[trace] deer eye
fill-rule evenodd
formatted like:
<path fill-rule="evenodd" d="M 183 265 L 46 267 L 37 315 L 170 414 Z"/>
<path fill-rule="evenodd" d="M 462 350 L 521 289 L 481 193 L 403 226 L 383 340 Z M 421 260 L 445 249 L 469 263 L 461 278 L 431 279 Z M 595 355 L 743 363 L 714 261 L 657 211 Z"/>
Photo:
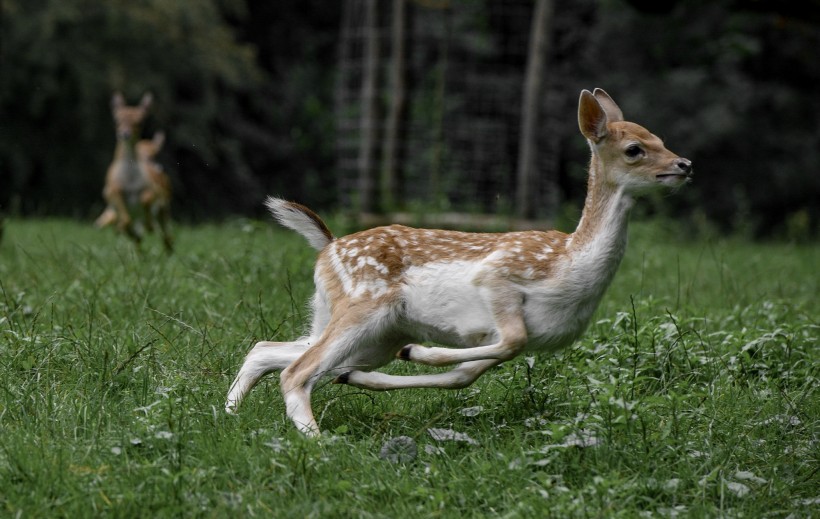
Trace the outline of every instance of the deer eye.
<path fill-rule="evenodd" d="M 633 144 L 626 148 L 625 152 L 626 156 L 633 159 L 645 153 L 643 149 L 639 145 Z"/>

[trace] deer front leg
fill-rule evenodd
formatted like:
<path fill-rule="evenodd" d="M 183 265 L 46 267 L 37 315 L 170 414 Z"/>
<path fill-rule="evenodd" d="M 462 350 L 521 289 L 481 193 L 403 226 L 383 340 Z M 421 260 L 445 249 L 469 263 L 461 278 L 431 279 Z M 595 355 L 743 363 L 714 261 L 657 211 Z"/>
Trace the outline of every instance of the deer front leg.
<path fill-rule="evenodd" d="M 416 344 L 408 344 L 400 350 L 397 356 L 402 359 L 433 366 L 439 366 L 490 359 L 500 362 L 511 359 L 520 354 L 527 342 L 528 336 L 524 320 L 521 295 L 513 290 L 496 283 L 488 292 L 489 303 L 498 333 L 499 339 L 495 344 L 460 349 L 435 347 L 427 347 Z"/>
<path fill-rule="evenodd" d="M 501 361 L 494 359 L 487 359 L 462 363 L 448 372 L 424 375 L 402 376 L 390 375 L 373 371 L 369 372 L 359 371 L 351 371 L 338 376 L 333 382 L 339 384 L 345 384 L 364 389 L 383 391 L 395 389 L 416 388 L 462 389 L 469 386 L 491 367 L 498 365 Z"/>

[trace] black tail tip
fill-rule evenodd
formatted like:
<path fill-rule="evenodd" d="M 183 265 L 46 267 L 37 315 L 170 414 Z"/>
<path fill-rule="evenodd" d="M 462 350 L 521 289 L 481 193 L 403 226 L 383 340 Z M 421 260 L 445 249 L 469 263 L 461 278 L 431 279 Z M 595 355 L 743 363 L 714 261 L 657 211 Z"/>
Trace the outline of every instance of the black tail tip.
<path fill-rule="evenodd" d="M 346 372 L 339 375 L 334 379 L 333 383 L 336 384 L 348 384 L 350 375 L 350 372 Z"/>

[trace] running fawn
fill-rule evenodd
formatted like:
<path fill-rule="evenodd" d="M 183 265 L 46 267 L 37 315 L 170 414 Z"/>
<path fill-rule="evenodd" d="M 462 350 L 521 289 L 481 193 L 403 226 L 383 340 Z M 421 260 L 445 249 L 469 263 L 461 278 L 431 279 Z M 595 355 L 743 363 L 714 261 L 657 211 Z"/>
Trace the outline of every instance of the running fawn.
<path fill-rule="evenodd" d="M 320 433 L 311 408 L 310 395 L 315 383 L 324 376 L 335 376 L 335 382 L 372 390 L 407 388 L 464 388 L 472 383 L 488 369 L 525 352 L 553 352 L 570 345 L 582 335 L 620 263 L 626 247 L 628 214 L 635 195 L 654 188 L 677 188 L 692 178 L 692 163 L 666 149 L 660 139 L 637 124 L 624 121 L 621 110 L 605 91 L 581 91 L 578 113 L 579 128 L 591 147 L 587 196 L 582 217 L 575 232 L 568 234 L 553 230 L 498 233 L 474 233 L 410 228 L 398 225 L 374 228 L 336 239 L 317 214 L 302 205 L 270 197 L 265 203 L 279 223 L 302 234 L 319 253 L 314 274 L 316 290 L 312 300 L 312 326 L 309 335 L 290 342 L 258 342 L 249 352 L 227 395 L 226 410 L 231 413 L 263 375 L 281 369 L 280 383 L 287 414 L 301 432 L 311 437 Z M 374 371 L 396 358 L 432 366 L 455 365 L 450 371 L 408 376 L 395 376 Z M 429 347 L 416 343 L 429 341 L 450 347 Z"/>

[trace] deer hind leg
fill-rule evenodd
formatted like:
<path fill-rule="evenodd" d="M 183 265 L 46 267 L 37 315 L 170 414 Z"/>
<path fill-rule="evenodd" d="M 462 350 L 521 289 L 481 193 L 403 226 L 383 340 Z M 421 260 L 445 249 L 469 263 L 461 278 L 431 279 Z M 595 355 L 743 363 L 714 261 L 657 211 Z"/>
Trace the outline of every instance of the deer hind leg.
<path fill-rule="evenodd" d="M 409 388 L 426 388 L 459 389 L 469 386 L 491 367 L 498 365 L 501 361 L 494 359 L 486 359 L 461 363 L 452 370 L 442 373 L 406 376 L 398 376 L 375 372 L 353 371 L 344 373 L 335 378 L 334 383 L 345 384 L 360 388 L 381 391 Z"/>
<path fill-rule="evenodd" d="M 279 378 L 288 416 L 302 433 L 308 436 L 318 436 L 320 432 L 312 411 L 310 397 L 313 386 L 324 376 L 335 376 L 353 369 L 369 369 L 382 366 L 390 362 L 403 342 L 397 337 L 387 337 L 382 331 L 388 329 L 384 320 L 387 314 L 379 313 L 375 315 L 352 317 L 349 313 L 343 319 L 331 321 L 318 342 L 284 370 Z"/>
<path fill-rule="evenodd" d="M 281 391 L 285 402 L 287 416 L 291 419 L 299 431 L 307 436 L 314 437 L 320 434 L 319 427 L 314 417 L 310 398 L 313 386 L 323 376 L 327 374 L 335 374 L 334 365 L 343 364 L 345 360 L 343 352 L 352 346 L 350 337 L 335 337 L 326 333 L 313 348 L 297 359 L 284 370 L 280 376 Z"/>
<path fill-rule="evenodd" d="M 247 355 L 243 364 L 230 387 L 225 406 L 226 412 L 233 413 L 244 398 L 262 377 L 271 372 L 284 369 L 305 353 L 310 344 L 309 338 L 292 342 L 270 342 L 266 341 L 258 342 Z"/>
<path fill-rule="evenodd" d="M 312 331 L 310 335 L 292 342 L 275 342 L 263 341 L 256 344 L 247 355 L 241 368 L 230 387 L 225 406 L 226 412 L 233 413 L 248 393 L 263 376 L 273 371 L 284 369 L 301 357 L 316 341 L 322 334 L 328 323 L 330 316 L 326 301 L 321 291 L 317 290 L 312 299 L 313 314 L 312 325 Z"/>

